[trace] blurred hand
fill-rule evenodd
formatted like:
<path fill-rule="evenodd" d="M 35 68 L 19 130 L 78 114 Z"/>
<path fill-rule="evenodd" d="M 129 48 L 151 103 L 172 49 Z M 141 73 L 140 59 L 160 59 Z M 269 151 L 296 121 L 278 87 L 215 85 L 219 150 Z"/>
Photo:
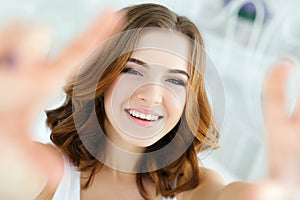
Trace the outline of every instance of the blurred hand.
<path fill-rule="evenodd" d="M 300 101 L 299 99 L 291 117 L 288 113 L 286 107 L 286 87 L 289 75 L 296 72 L 296 68 L 291 61 L 286 60 L 278 64 L 271 72 L 267 80 L 264 94 L 265 104 L 265 118 L 269 151 L 270 165 L 270 177 L 287 185 L 296 185 L 300 187 L 300 144 L 299 146 L 300 138 Z"/>
<path fill-rule="evenodd" d="M 40 25 L 31 26 L 27 24 L 19 22 L 8 23 L 3 29 L 0 29 L 0 116 L 0 127 L 9 127 L 19 132 L 21 129 L 20 125 L 28 127 L 32 118 L 45 104 L 54 93 L 62 87 L 70 75 L 99 43 L 111 35 L 115 30 L 119 28 L 122 23 L 122 13 L 106 13 L 101 16 L 79 37 L 75 40 L 54 60 L 46 60 L 46 56 L 48 52 L 50 44 L 50 33 L 46 28 Z"/>
<path fill-rule="evenodd" d="M 123 18 L 123 14 L 107 12 L 94 21 L 94 23 L 68 46 L 56 59 L 50 60 L 46 59 L 51 40 L 49 31 L 44 26 L 38 25 L 27 24 L 17 21 L 9 23 L 0 30 L 0 148 L 0 155 L 1 159 L 0 170 L 0 199 L 21 199 L 29 199 L 31 193 L 35 194 L 35 191 L 39 191 L 44 185 L 33 183 L 57 183 L 57 179 L 61 176 L 55 168 L 61 160 L 57 154 L 56 150 L 46 150 L 45 145 L 35 144 L 31 141 L 30 134 L 31 128 L 35 115 L 39 113 L 51 97 L 65 84 L 67 80 L 91 51 L 97 47 L 99 43 L 107 38 L 122 26 Z M 44 179 L 48 176 L 48 180 Z M 28 188 L 32 190 L 28 192 Z"/>
<path fill-rule="evenodd" d="M 248 199 L 259 200 L 300 200 L 300 99 L 295 107 L 293 114 L 289 117 L 286 107 L 286 88 L 289 75 L 291 75 L 293 71 L 296 72 L 296 66 L 291 62 L 293 61 L 284 60 L 278 63 L 277 63 L 267 76 L 263 93 L 264 105 L 265 121 L 267 136 L 268 153 L 270 174 L 268 179 L 263 183 L 253 186 L 248 194 Z"/>

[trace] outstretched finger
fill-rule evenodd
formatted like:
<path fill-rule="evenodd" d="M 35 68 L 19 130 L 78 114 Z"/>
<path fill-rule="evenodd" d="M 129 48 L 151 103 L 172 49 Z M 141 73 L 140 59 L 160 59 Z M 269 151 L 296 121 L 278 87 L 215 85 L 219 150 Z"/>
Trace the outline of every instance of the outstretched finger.
<path fill-rule="evenodd" d="M 300 78 L 299 63 L 298 64 L 297 60 L 293 60 L 294 62 L 294 66 L 296 67 L 295 72 L 296 72 L 294 76 L 295 80 L 294 79 L 293 92 L 294 98 L 293 105 L 291 113 L 291 121 L 296 124 L 297 124 L 298 127 L 300 127 L 300 90 L 299 92 L 300 87 L 299 87 L 300 82 Z"/>
<path fill-rule="evenodd" d="M 31 23 L 24 21 L 18 19 L 7 22 L 0 31 L 0 75 L 8 75 L 5 73 L 10 72 L 8 73 L 14 72 L 13 77 L 17 74 L 21 74 L 30 73 L 29 71 L 36 70 L 35 67 L 41 67 L 40 64 L 45 58 L 50 48 L 51 36 L 49 29 L 45 24 L 39 23 Z"/>
<path fill-rule="evenodd" d="M 54 70 L 59 72 L 55 74 L 63 74 L 64 78 L 68 78 L 76 69 L 76 68 L 100 43 L 106 39 L 120 28 L 123 23 L 124 19 L 124 13 L 120 12 L 106 12 L 98 17 L 84 33 L 76 40 L 69 45 L 66 49 L 58 58 L 53 64 Z"/>
<path fill-rule="evenodd" d="M 32 23 L 19 20 L 14 20 L 6 23 L 0 31 L 0 97 L 1 95 L 0 104 L 0 118 L 6 115 L 5 119 L 8 119 L 7 114 L 12 113 L 22 107 L 23 108 L 27 106 L 32 102 L 30 98 L 38 95 L 34 89 L 39 82 L 37 82 L 40 75 L 35 73 L 40 71 L 42 67 L 50 45 L 51 35 L 48 28 L 44 24 Z"/>
<path fill-rule="evenodd" d="M 280 124 L 285 121 L 286 121 L 288 117 L 286 112 L 285 105 L 285 91 L 287 80 L 288 75 L 289 73 L 292 69 L 291 65 L 292 63 L 290 61 L 286 60 L 282 60 L 273 67 L 270 71 L 266 78 L 264 86 L 263 95 L 265 121 L 267 126 L 272 125 Z"/>

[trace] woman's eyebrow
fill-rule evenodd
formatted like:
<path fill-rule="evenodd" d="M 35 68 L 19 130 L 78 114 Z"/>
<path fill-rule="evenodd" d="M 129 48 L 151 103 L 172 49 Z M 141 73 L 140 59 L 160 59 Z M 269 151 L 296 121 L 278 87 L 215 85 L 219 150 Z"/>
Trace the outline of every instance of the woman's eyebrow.
<path fill-rule="evenodd" d="M 146 63 L 142 61 L 135 58 L 130 57 L 127 62 L 131 62 L 135 63 L 139 65 L 145 66 L 146 64 Z"/>
<path fill-rule="evenodd" d="M 177 73 L 181 74 L 186 75 L 188 79 L 190 78 L 189 74 L 185 71 L 183 70 L 175 69 L 171 69 L 167 71 L 170 73 Z"/>
<path fill-rule="evenodd" d="M 128 60 L 128 62 L 132 62 L 145 67 L 148 67 L 148 65 L 144 62 L 138 59 L 130 57 Z M 185 71 L 183 70 L 175 69 L 172 69 L 168 70 L 168 73 L 177 73 L 181 74 L 186 75 L 188 79 L 190 78 L 189 74 Z"/>

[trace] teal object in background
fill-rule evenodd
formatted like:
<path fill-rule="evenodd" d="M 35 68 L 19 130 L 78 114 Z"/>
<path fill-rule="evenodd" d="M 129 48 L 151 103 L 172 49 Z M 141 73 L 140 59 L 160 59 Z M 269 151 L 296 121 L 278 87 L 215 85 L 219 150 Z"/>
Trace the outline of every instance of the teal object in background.
<path fill-rule="evenodd" d="M 243 5 L 238 14 L 239 17 L 250 21 L 254 21 L 256 16 L 256 10 L 255 6 L 253 2 L 249 1 L 250 2 L 247 2 Z M 266 21 L 271 17 L 270 14 L 269 10 L 266 4 L 263 0 L 261 0 L 261 2 L 263 6 L 265 15 L 264 17 L 264 21 Z M 234 0 L 223 0 L 225 6 Z"/>

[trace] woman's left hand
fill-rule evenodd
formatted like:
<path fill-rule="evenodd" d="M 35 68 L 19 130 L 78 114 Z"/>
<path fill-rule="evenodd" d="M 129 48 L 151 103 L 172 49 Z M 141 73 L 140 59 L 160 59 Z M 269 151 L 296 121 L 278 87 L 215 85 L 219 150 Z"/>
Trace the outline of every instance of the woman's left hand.
<path fill-rule="evenodd" d="M 270 173 L 268 179 L 262 183 L 252 187 L 248 197 L 249 199 L 262 200 L 300 200 L 300 116 L 300 100 L 298 100 L 292 115 L 289 115 L 286 108 L 286 92 L 288 79 L 292 72 L 296 73 L 296 67 L 292 61 L 286 60 L 282 60 L 274 66 L 269 75 L 267 76 L 263 93 L 264 105 L 265 123 L 267 135 L 267 140 L 269 164 Z"/>

